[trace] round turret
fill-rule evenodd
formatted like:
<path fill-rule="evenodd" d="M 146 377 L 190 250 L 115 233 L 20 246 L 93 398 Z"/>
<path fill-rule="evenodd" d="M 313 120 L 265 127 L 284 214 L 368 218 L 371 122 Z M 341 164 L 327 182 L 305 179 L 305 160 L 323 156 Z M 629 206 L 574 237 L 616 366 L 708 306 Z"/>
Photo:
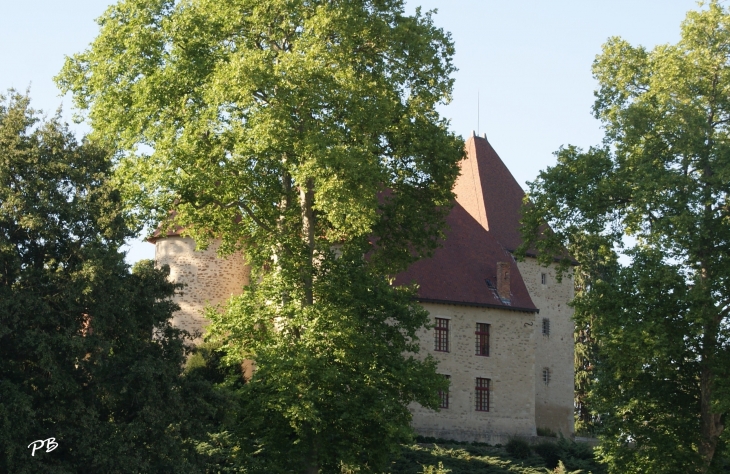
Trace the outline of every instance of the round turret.
<path fill-rule="evenodd" d="M 173 297 L 181 309 L 174 313 L 172 324 L 193 334 L 198 342 L 208 322 L 204 315 L 206 305 L 224 304 L 231 296 L 242 294 L 242 288 L 250 283 L 251 266 L 246 265 L 242 253 L 236 253 L 225 258 L 218 257 L 217 251 L 221 242 L 213 241 L 205 251 L 196 250 L 195 242 L 192 238 L 173 235 L 168 237 L 149 239 L 155 246 L 155 262 L 158 267 L 168 265 L 170 269 L 170 281 L 186 285 Z"/>

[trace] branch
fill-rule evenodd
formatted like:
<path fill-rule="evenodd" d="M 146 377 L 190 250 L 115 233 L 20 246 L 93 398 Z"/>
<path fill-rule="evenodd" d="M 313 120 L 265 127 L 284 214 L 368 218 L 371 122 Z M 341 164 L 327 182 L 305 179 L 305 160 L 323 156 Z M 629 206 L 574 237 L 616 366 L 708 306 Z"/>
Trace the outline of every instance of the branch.
<path fill-rule="evenodd" d="M 198 205 L 191 202 L 190 204 L 194 209 L 199 210 L 209 205 L 215 205 L 222 209 L 229 209 L 237 206 L 243 210 L 255 223 L 268 232 L 273 232 L 273 229 L 258 218 L 255 215 L 251 209 L 245 203 L 238 201 L 233 201 L 227 204 L 223 204 L 220 200 L 214 199 L 210 199 L 209 201 Z"/>
<path fill-rule="evenodd" d="M 243 202 L 239 202 L 238 204 L 240 208 L 244 210 L 253 221 L 262 228 L 268 232 L 273 233 L 274 231 L 272 228 L 265 224 L 259 219 L 255 215 L 251 209 Z"/>

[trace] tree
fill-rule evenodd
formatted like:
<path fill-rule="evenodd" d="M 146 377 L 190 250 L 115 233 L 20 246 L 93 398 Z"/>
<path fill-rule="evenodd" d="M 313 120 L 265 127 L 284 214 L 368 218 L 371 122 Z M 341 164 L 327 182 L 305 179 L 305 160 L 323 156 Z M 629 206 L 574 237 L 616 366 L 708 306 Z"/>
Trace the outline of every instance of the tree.
<path fill-rule="evenodd" d="M 126 226 L 120 195 L 107 181 L 111 163 L 107 152 L 87 143 L 79 144 L 57 118 L 41 123 L 27 98 L 11 91 L 9 97 L 0 97 L 0 471 L 17 473 L 116 472 L 194 472 L 197 460 L 190 436 L 203 419 L 188 411 L 194 403 L 203 417 L 209 414 L 198 402 L 205 386 L 182 379 L 181 368 L 184 357 L 182 333 L 168 324 L 171 314 L 176 308 L 170 299 L 176 287 L 165 280 L 168 273 L 142 261 L 131 274 L 119 249 L 131 232 Z M 31 455 L 30 442 L 55 438 L 58 447 L 47 454 L 47 446 Z"/>
<path fill-rule="evenodd" d="M 713 469 L 724 446 L 724 424 L 730 401 L 727 383 L 730 367 L 728 336 L 730 257 L 730 208 L 728 204 L 730 181 L 730 93 L 730 13 L 715 0 L 702 10 L 690 12 L 682 25 L 680 41 L 675 45 L 661 45 L 650 51 L 611 37 L 594 63 L 593 71 L 599 85 L 593 110 L 606 129 L 604 145 L 584 151 L 570 146 L 557 152 L 558 164 L 544 171 L 530 187 L 531 206 L 525 209 L 526 246 L 535 245 L 545 264 L 567 246 L 580 262 L 586 279 L 575 303 L 577 321 L 589 325 L 596 349 L 590 402 L 602 419 L 602 454 L 616 472 L 707 472 Z M 630 264 L 618 264 L 616 251 L 624 246 Z M 538 238 L 540 227 L 547 224 L 555 231 Z M 625 237 L 632 237 L 636 243 L 629 246 Z"/>
<path fill-rule="evenodd" d="M 415 260 L 435 250 L 453 197 L 451 190 L 463 152 L 463 141 L 449 132 L 434 107 L 450 97 L 453 47 L 449 36 L 433 25 L 430 14 L 405 15 L 402 0 L 237 0 L 220 3 L 209 0 L 127 0 L 112 6 L 100 20 L 101 32 L 88 50 L 69 59 L 57 80 L 91 121 L 94 139 L 122 152 L 117 174 L 140 218 L 152 225 L 180 226 L 202 246 L 212 238 L 222 238 L 224 253 L 240 247 L 260 280 L 230 304 L 212 326 L 229 358 L 255 358 L 258 368 L 246 390 L 274 416 L 258 426 L 275 434 L 260 439 L 290 440 L 291 457 L 270 456 L 270 462 L 306 464 L 311 472 L 343 462 L 372 467 L 406 432 L 408 417 L 405 407 L 411 400 L 436 408 L 436 390 L 445 383 L 436 376 L 433 361 L 414 361 L 415 330 L 427 321 L 425 313 L 413 305 L 410 292 L 382 283 Z M 238 329 L 245 327 L 270 335 L 255 341 Z M 354 387 L 366 387 L 372 406 L 354 394 Z M 377 424 L 363 422 L 379 406 Z M 359 420 L 348 426 L 341 420 Z M 377 356 L 382 351 L 394 359 Z"/>

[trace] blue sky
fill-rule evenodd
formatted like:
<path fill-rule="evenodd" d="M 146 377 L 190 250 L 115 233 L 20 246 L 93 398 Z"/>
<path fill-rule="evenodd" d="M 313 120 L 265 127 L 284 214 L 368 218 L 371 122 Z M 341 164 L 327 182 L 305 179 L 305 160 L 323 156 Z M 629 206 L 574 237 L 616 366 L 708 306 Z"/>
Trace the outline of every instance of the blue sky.
<path fill-rule="evenodd" d="M 479 126 L 523 187 L 543 169 L 554 163 L 553 151 L 568 143 L 586 147 L 600 142 L 602 135 L 599 124 L 590 113 L 595 85 L 591 75 L 591 63 L 609 36 L 621 36 L 633 44 L 640 44 L 650 48 L 658 44 L 676 42 L 679 38 L 680 24 L 688 10 L 699 8 L 694 0 L 533 0 L 529 1 L 459 0 L 407 0 L 407 9 L 412 12 L 419 4 L 426 10 L 439 9 L 435 19 L 437 25 L 452 33 L 456 48 L 455 63 L 458 69 L 452 103 L 441 108 L 442 115 L 450 119 L 452 130 L 465 137 Z M 98 32 L 94 21 L 112 1 L 100 0 L 26 0 L 22 2 L 3 0 L 0 4 L 0 92 L 12 87 L 21 90 L 30 87 L 33 106 L 51 114 L 61 105 L 70 122 L 70 101 L 59 96 L 52 78 L 60 70 L 65 56 L 83 50 Z M 130 243 L 129 261 L 153 257 L 153 245 L 137 241 Z M 85 131 L 84 126 L 75 126 L 79 134 Z"/>

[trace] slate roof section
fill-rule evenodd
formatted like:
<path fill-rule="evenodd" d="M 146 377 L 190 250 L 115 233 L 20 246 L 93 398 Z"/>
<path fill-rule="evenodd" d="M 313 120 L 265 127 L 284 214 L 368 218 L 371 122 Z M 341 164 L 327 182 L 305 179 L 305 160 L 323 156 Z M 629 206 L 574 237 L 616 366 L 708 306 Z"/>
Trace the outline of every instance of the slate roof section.
<path fill-rule="evenodd" d="M 442 248 L 437 250 L 432 258 L 416 262 L 406 271 L 396 276 L 395 285 L 414 283 L 419 283 L 419 300 L 424 302 L 500 308 L 519 311 L 538 312 L 528 292 L 518 267 L 511 253 L 521 242 L 519 231 L 520 211 L 524 192 L 486 139 L 472 136 L 466 143 L 467 157 L 461 164 L 462 172 L 455 185 L 456 202 L 447 219 L 448 228 Z M 496 292 L 488 286 L 486 279 L 496 286 L 497 262 L 510 262 L 510 300 L 507 304 L 499 298 Z"/>

